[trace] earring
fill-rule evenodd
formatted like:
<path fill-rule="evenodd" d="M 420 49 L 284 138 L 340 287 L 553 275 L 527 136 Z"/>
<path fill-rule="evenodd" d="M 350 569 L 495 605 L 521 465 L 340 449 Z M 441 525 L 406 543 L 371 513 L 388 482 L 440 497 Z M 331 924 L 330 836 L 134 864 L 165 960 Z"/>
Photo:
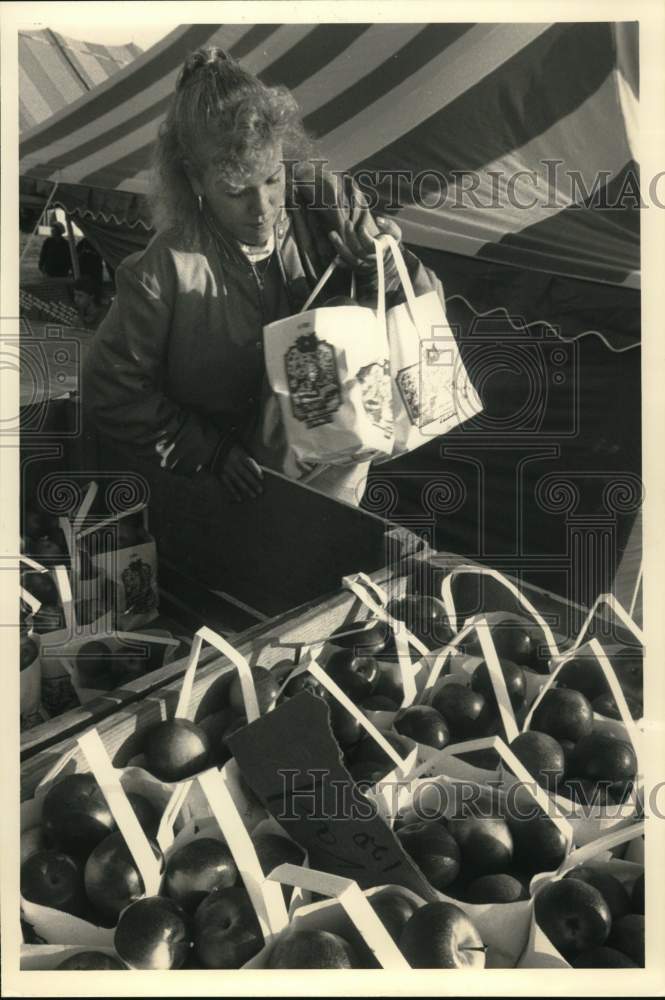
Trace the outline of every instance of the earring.
<path fill-rule="evenodd" d="M 198 208 L 199 213 L 202 213 L 203 207 L 203 196 L 200 194 L 197 196 Z"/>

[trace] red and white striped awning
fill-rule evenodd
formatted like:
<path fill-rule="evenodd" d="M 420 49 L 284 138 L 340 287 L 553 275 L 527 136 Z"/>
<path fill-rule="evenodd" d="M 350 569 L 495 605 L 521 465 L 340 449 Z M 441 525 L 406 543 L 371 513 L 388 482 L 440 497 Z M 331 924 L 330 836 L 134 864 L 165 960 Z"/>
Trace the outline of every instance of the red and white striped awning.
<path fill-rule="evenodd" d="M 267 83 L 290 86 L 300 104 L 307 128 L 316 135 L 333 168 L 349 168 L 361 178 L 385 178 L 377 187 L 385 209 L 391 195 L 389 173 L 399 171 L 420 177 L 420 205 L 410 185 L 400 185 L 401 206 L 395 213 L 409 243 L 557 274 L 634 287 L 639 283 L 639 215 L 634 127 L 637 99 L 637 23 L 542 23 L 538 24 L 321 24 L 191 25 L 179 27 L 121 71 L 21 138 L 20 167 L 22 176 L 59 182 L 58 197 L 78 214 L 123 224 L 149 223 L 141 197 L 148 190 L 150 149 L 174 89 L 176 77 L 186 55 L 201 45 L 221 45 Z"/>

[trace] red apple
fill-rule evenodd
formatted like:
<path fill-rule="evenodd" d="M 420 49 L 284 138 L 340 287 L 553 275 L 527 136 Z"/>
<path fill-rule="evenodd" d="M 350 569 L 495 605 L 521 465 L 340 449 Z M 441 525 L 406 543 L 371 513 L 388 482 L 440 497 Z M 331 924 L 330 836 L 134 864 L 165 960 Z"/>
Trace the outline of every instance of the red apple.
<path fill-rule="evenodd" d="M 132 792 L 128 792 L 127 796 L 142 828 L 149 837 L 155 837 L 158 830 L 161 818 L 159 811 L 146 797 L 138 793 Z"/>
<path fill-rule="evenodd" d="M 333 651 L 326 664 L 326 672 L 332 679 L 355 703 L 372 694 L 376 686 L 379 675 L 379 666 L 374 657 L 354 654 L 353 649 L 340 648 Z"/>
<path fill-rule="evenodd" d="M 309 671 L 305 671 L 288 681 L 283 690 L 278 700 L 278 704 L 304 691 L 306 691 L 318 697 L 325 699 L 328 697 L 328 692 L 318 680 Z"/>
<path fill-rule="evenodd" d="M 252 667 L 252 674 L 257 697 L 260 714 L 264 714 L 274 706 L 281 685 L 272 672 L 262 667 Z M 229 693 L 229 702 L 234 711 L 239 714 L 245 712 L 245 708 L 239 676 L 236 674 L 230 686 Z"/>
<path fill-rule="evenodd" d="M 441 600 L 431 596 L 407 596 L 391 601 L 388 605 L 387 610 L 396 620 L 405 624 L 407 629 L 430 649 L 437 649 L 447 644 L 452 639 L 454 634 L 449 622 L 447 612 Z M 394 652 L 394 643 L 389 644 Z"/>
<path fill-rule="evenodd" d="M 121 959 L 134 969 L 147 970 L 179 969 L 184 965 L 192 946 L 190 926 L 183 910 L 174 901 L 158 896 L 138 900 L 127 907 L 121 914 L 114 936 L 114 947 Z"/>
<path fill-rule="evenodd" d="M 147 731 L 144 746 L 147 770 L 160 780 L 170 782 L 180 781 L 197 774 L 204 770 L 208 762 L 210 751 L 210 742 L 206 733 L 201 727 L 186 719 L 174 718 L 156 724 Z"/>
<path fill-rule="evenodd" d="M 87 897 L 103 919 L 113 924 L 125 907 L 145 894 L 145 887 L 132 855 L 121 833 L 117 831 L 104 839 L 92 852 L 86 862 L 84 874 L 85 889 Z M 161 859 L 161 852 L 156 842 L 151 840 L 151 846 L 156 857 Z"/>
<path fill-rule="evenodd" d="M 608 940 L 608 945 L 622 952 L 640 967 L 645 965 L 645 914 L 629 913 L 616 920 L 613 924 Z"/>
<path fill-rule="evenodd" d="M 603 945 L 584 952 L 572 958 L 570 963 L 573 968 L 638 968 L 637 964 L 631 960 L 628 956 L 613 948 Z"/>
<path fill-rule="evenodd" d="M 527 874 L 534 874 L 541 871 L 555 871 L 567 855 L 567 843 L 564 835 L 548 816 L 540 813 L 526 818 L 508 815 L 507 820 L 513 837 L 515 864 Z"/>
<path fill-rule="evenodd" d="M 448 829 L 459 845 L 464 869 L 475 871 L 478 875 L 500 873 L 510 865 L 513 855 L 513 840 L 507 821 L 497 817 L 473 817 L 453 818 L 448 821 Z"/>
<path fill-rule="evenodd" d="M 565 739 L 575 742 L 590 733 L 593 727 L 593 709 L 587 698 L 580 692 L 572 689 L 558 688 L 551 688 L 545 694 L 533 714 L 531 722 L 532 729 L 549 735 L 558 741 Z"/>
<path fill-rule="evenodd" d="M 463 910 L 453 904 L 441 901 L 428 903 L 416 910 L 406 925 L 399 939 L 399 947 L 412 968 L 471 968 L 482 969 L 485 965 L 485 947 L 477 928 Z"/>
<path fill-rule="evenodd" d="M 613 695 L 609 691 L 605 694 L 599 696 L 592 701 L 592 708 L 594 712 L 602 716 L 616 720 L 621 720 L 621 715 L 616 701 Z M 643 714 L 643 705 L 641 701 L 627 694 L 624 695 L 632 719 L 640 719 Z"/>
<path fill-rule="evenodd" d="M 590 654 L 585 655 L 578 653 L 568 660 L 561 669 L 557 677 L 557 684 L 559 688 L 568 688 L 581 692 L 590 702 L 607 691 L 607 682 L 599 662 L 596 657 Z"/>
<path fill-rule="evenodd" d="M 422 705 L 413 705 L 398 712 L 393 722 L 393 726 L 397 732 L 417 742 L 438 750 L 444 748 L 450 741 L 450 730 L 443 716 L 434 707 Z"/>
<path fill-rule="evenodd" d="M 440 686 L 432 699 L 432 706 L 443 716 L 449 727 L 451 737 L 454 742 L 477 738 L 485 736 L 495 716 L 491 706 L 483 695 L 464 685 L 454 682 Z"/>
<path fill-rule="evenodd" d="M 261 930 L 246 889 L 240 885 L 229 888 L 213 890 L 200 904 L 196 911 L 194 919 L 194 945 L 198 959 L 205 968 L 237 969 L 242 966 L 260 950 L 264 942 Z"/>
<path fill-rule="evenodd" d="M 328 641 L 330 645 L 353 650 L 357 655 L 374 656 L 383 651 L 390 636 L 390 627 L 384 622 L 377 620 L 372 622 L 364 621 L 356 621 L 347 623 L 341 626 L 331 634 Z"/>
<path fill-rule="evenodd" d="M 460 848 L 452 835 L 438 822 L 415 822 L 400 828 L 396 835 L 405 851 L 409 854 L 433 887 L 441 891 L 454 882 L 460 872 L 461 860 Z"/>
<path fill-rule="evenodd" d="M 482 904 L 509 903 L 529 899 L 528 889 L 521 880 L 512 875 L 505 873 L 498 873 L 478 877 L 468 884 L 467 897 L 472 904 Z"/>
<path fill-rule="evenodd" d="M 547 883 L 535 896 L 535 916 L 537 923 L 560 953 L 566 958 L 605 944 L 612 924 L 610 910 L 599 891 L 587 883 L 572 877 Z"/>
<path fill-rule="evenodd" d="M 28 901 L 76 915 L 81 916 L 85 906 L 85 896 L 83 890 L 83 875 L 81 867 L 73 858 L 57 850 L 42 850 L 32 854 L 22 865 L 20 875 L 22 896 Z"/>
<path fill-rule="evenodd" d="M 115 829 L 115 822 L 105 799 L 94 777 L 88 773 L 67 775 L 55 783 L 46 794 L 42 807 L 42 823 L 47 834 L 61 847 L 69 853 L 85 858 L 91 850 Z"/>
<path fill-rule="evenodd" d="M 292 928 L 287 930 L 279 938 L 269 954 L 267 967 L 271 969 L 350 969 L 360 967 L 356 953 L 348 941 L 340 936 L 325 930 L 296 930 Z"/>
<path fill-rule="evenodd" d="M 198 838 L 181 847 L 172 854 L 167 864 L 164 879 L 164 892 L 186 911 L 192 913 L 209 892 L 218 886 L 224 888 L 234 885 L 238 879 L 238 870 L 228 846 L 221 841 L 211 838 Z"/>
<path fill-rule="evenodd" d="M 116 685 L 116 679 L 113 672 L 113 653 L 109 644 L 98 640 L 94 640 L 85 643 L 80 647 L 76 655 L 76 666 L 80 682 L 85 687 L 102 690 L 112 690 Z"/>
<path fill-rule="evenodd" d="M 634 750 L 628 742 L 600 732 L 593 732 L 577 741 L 570 765 L 570 774 L 575 777 L 598 781 L 617 782 L 628 782 L 634 778 L 637 770 L 637 762 Z"/>
<path fill-rule="evenodd" d="M 383 695 L 374 694 L 362 701 L 359 706 L 365 713 L 378 711 L 395 713 L 399 708 L 398 703 L 392 699 Z"/>
<path fill-rule="evenodd" d="M 518 759 L 538 784 L 547 789 L 554 790 L 563 777 L 565 765 L 565 758 L 563 750 L 558 742 L 552 736 L 533 730 L 528 730 L 518 735 L 510 744 L 510 748 Z"/>
<path fill-rule="evenodd" d="M 514 711 L 521 709 L 526 699 L 526 677 L 522 667 L 507 659 L 500 659 L 500 664 L 511 705 Z M 496 699 L 487 664 L 484 660 L 474 670 L 471 681 L 471 686 L 473 690 L 482 694 L 493 708 L 498 711 Z"/>
<path fill-rule="evenodd" d="M 354 764 L 364 762 L 371 762 L 383 765 L 388 769 L 392 769 L 395 765 L 393 761 L 371 736 L 367 734 L 362 738 L 353 751 L 352 756 Z M 414 747 L 412 741 L 405 736 L 384 730 L 381 734 L 393 748 L 404 760 Z"/>
<path fill-rule="evenodd" d="M 389 888 L 378 894 L 368 897 L 368 901 L 395 942 L 397 942 L 407 922 L 420 905 L 395 888 Z"/>
<path fill-rule="evenodd" d="M 576 878 L 591 885 L 601 893 L 609 909 L 613 922 L 628 913 L 631 907 L 630 898 L 627 891 L 619 880 L 610 874 L 591 867 L 582 865 L 575 868 L 565 877 L 570 878 Z"/>

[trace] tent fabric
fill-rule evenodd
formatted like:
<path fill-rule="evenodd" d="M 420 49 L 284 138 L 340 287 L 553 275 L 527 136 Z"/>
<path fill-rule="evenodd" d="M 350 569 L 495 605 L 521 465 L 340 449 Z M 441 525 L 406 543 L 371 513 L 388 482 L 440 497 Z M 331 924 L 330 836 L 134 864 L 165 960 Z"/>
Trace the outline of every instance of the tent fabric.
<path fill-rule="evenodd" d="M 380 208 L 396 217 L 408 243 L 547 273 L 637 288 L 640 265 L 636 128 L 638 24 L 587 22 L 524 24 L 330 24 L 182 25 L 112 78 L 22 137 L 19 168 L 26 177 L 57 181 L 60 202 L 81 217 L 132 226 L 149 226 L 145 197 L 149 184 L 149 153 L 186 54 L 202 45 L 219 44 L 267 83 L 290 86 L 300 104 L 305 123 L 333 168 L 353 171 L 362 187 L 378 191 Z M 418 180 L 397 183 L 396 171 Z"/>
<path fill-rule="evenodd" d="M 133 43 L 123 46 L 108 46 L 71 39 L 50 29 L 18 32 L 19 54 L 19 128 L 21 132 L 34 127 L 117 73 L 134 60 L 143 51 Z"/>

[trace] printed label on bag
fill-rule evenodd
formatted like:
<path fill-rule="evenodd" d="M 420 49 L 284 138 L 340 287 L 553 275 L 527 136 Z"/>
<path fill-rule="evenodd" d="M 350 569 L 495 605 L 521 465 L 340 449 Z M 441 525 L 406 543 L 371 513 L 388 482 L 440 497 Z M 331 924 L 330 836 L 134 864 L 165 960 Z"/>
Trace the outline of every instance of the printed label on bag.
<path fill-rule="evenodd" d="M 308 428 L 313 428 L 332 421 L 334 414 L 342 404 L 342 398 L 334 347 L 327 342 L 319 340 L 314 332 L 297 338 L 296 342 L 285 354 L 285 365 L 293 415 L 297 420 L 305 422 Z"/>
<path fill-rule="evenodd" d="M 391 385 L 389 360 L 385 359 L 382 365 L 377 362 L 358 369 L 357 378 L 361 388 L 363 406 L 368 416 L 374 424 L 382 430 L 386 438 L 392 437 L 393 427 L 392 389 Z"/>
<path fill-rule="evenodd" d="M 145 614 L 157 608 L 157 596 L 153 568 L 149 563 L 137 556 L 129 562 L 121 574 L 121 579 L 125 595 L 125 607 L 130 608 L 134 614 Z"/>
<path fill-rule="evenodd" d="M 452 367 L 454 359 L 451 349 L 437 348 L 430 345 L 423 353 L 421 361 L 399 371 L 396 378 L 401 397 L 412 424 L 421 428 L 436 421 L 446 421 L 456 412 L 450 389 L 453 371 Z"/>

